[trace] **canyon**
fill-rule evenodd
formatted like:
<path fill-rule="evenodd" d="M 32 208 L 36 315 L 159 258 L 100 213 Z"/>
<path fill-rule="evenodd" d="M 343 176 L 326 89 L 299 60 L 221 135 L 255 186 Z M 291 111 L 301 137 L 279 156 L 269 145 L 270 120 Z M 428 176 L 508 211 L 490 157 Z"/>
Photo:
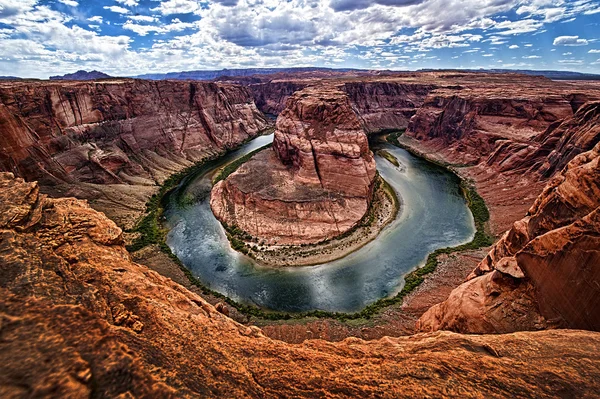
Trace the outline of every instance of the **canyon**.
<path fill-rule="evenodd" d="M 595 395 L 600 373 L 600 359 L 596 349 L 600 343 L 599 333 L 571 330 L 560 330 L 499 335 L 473 336 L 442 332 L 367 342 L 353 337 L 337 344 L 316 339 L 293 345 L 266 337 L 259 328 L 236 323 L 196 294 L 144 266 L 132 262 L 123 245 L 121 230 L 102 214 L 92 210 L 86 202 L 70 198 L 51 199 L 40 193 L 38 184 L 26 182 L 3 172 L 0 176 L 0 269 L 0 350 L 7 362 L 0 363 L 0 392 L 5 399 L 28 396 L 179 397 L 304 397 L 411 396 L 415 395 L 485 397 L 528 396 L 533 391 L 537 397 Z"/>
<path fill-rule="evenodd" d="M 13 362 L 1 365 L 1 396 L 46 395 L 258 397 L 437 396 L 594 396 L 600 379 L 599 330 L 600 226 L 600 84 L 593 82 L 555 82 L 541 77 L 451 72 L 425 72 L 356 77 L 264 76 L 214 83 L 125 80 L 94 82 L 0 82 L 0 170 L 0 226 L 0 348 Z M 170 175 L 235 147 L 271 127 L 263 113 L 279 114 L 273 148 L 264 150 L 215 187 L 213 207 L 218 218 L 254 233 L 293 244 L 323 239 L 350 227 L 365 214 L 376 173 L 366 134 L 406 129 L 397 139 L 404 148 L 448 167 L 477 189 L 490 210 L 487 233 L 498 240 L 493 246 L 438 257 L 438 269 L 401 304 L 392 306 L 359 326 L 325 318 L 289 324 L 252 320 L 191 285 L 177 264 L 150 247 L 129 255 L 121 228 L 132 227 L 144 210 L 144 203 Z M 301 226 L 281 235 L 286 215 L 296 216 L 283 205 L 267 208 L 274 195 L 262 184 L 275 179 L 294 193 L 298 184 L 311 187 L 306 200 L 332 204 L 330 191 L 352 204 L 315 230 Z M 317 206 L 305 214 L 322 221 L 327 214 Z M 253 213 L 259 205 L 268 216 L 258 224 Z M 342 230 L 330 221 L 342 215 Z"/>

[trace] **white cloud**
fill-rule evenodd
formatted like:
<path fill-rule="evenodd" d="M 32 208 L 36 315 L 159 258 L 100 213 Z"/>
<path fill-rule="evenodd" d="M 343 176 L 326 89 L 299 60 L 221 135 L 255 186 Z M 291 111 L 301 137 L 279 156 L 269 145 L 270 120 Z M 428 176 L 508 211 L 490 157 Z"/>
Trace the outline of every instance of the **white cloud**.
<path fill-rule="evenodd" d="M 157 11 L 164 15 L 179 14 L 187 14 L 192 13 L 196 11 L 200 8 L 197 2 L 193 0 L 168 0 L 160 3 L 158 7 L 151 9 L 151 11 Z"/>
<path fill-rule="evenodd" d="M 176 18 L 169 24 L 157 26 L 155 25 L 145 25 L 135 24 L 133 21 L 129 20 L 123 25 L 123 29 L 131 30 L 141 36 L 145 36 L 151 32 L 159 33 L 161 34 L 176 31 L 182 31 L 186 29 L 195 27 L 197 25 L 194 23 L 185 23 Z"/>
<path fill-rule="evenodd" d="M 128 14 L 131 12 L 127 9 L 119 6 L 104 6 L 103 8 L 111 11 L 115 13 L 124 14 Z"/>
<path fill-rule="evenodd" d="M 589 44 L 588 40 L 584 39 L 578 37 L 580 36 L 560 36 L 556 38 L 555 37 L 553 44 L 555 46 L 585 46 Z"/>
<path fill-rule="evenodd" d="M 588 52 L 588 53 L 592 54 L 596 54 L 600 53 L 600 50 L 598 49 L 593 49 Z"/>
<path fill-rule="evenodd" d="M 517 49 L 520 47 L 517 45 L 513 45 L 509 46 L 509 49 Z"/>
<path fill-rule="evenodd" d="M 116 0 L 117 3 L 123 4 L 130 7 L 136 6 L 140 3 L 136 0 Z"/>
<path fill-rule="evenodd" d="M 535 55 L 531 55 L 529 56 L 524 56 L 521 58 L 526 59 L 539 59 L 543 57 Z"/>
<path fill-rule="evenodd" d="M 59 0 L 59 2 L 72 7 L 76 7 L 80 4 L 77 1 L 73 0 Z"/>
<path fill-rule="evenodd" d="M 101 16 L 94 16 L 87 19 L 91 22 L 100 23 L 100 25 L 103 21 L 103 17 Z"/>
<path fill-rule="evenodd" d="M 158 18 L 157 18 L 153 16 L 137 15 L 133 15 L 135 16 L 130 16 L 129 19 L 132 20 L 139 22 L 158 22 Z"/>

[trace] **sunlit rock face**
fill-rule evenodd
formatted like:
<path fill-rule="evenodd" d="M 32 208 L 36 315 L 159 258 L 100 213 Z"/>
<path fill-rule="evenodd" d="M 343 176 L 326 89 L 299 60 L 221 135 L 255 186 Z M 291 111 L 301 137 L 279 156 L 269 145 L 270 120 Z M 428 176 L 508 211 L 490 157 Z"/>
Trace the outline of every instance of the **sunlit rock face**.
<path fill-rule="evenodd" d="M 316 242 L 342 234 L 357 224 L 368 210 L 376 172 L 376 167 L 373 155 L 369 149 L 367 138 L 346 94 L 335 87 L 323 86 L 307 88 L 298 92 L 288 99 L 286 108 L 279 116 L 272 149 L 261 152 L 243 165 L 226 180 L 218 183 L 213 190 L 211 197 L 211 205 L 216 217 L 227 224 L 237 226 L 251 235 L 270 242 L 293 244 Z"/>
<path fill-rule="evenodd" d="M 354 338 L 335 343 L 315 339 L 296 345 L 267 338 L 258 327 L 238 324 L 193 292 L 144 266 L 133 262 L 124 247 L 121 231 L 114 223 L 82 201 L 73 198 L 51 199 L 39 194 L 38 183 L 28 183 L 7 173 L 0 173 L 0 347 L 3 356 L 0 364 L 2 398 L 43 397 L 136 397 L 181 398 L 212 397 L 219 398 L 332 397 L 417 397 L 425 392 L 434 397 L 453 396 L 508 396 L 523 389 L 523 381 L 530 381 L 528 387 L 538 395 L 552 397 L 568 392 L 576 397 L 594 397 L 600 372 L 590 365 L 599 361 L 600 334 L 582 331 L 551 331 L 484 336 L 467 336 L 446 332 L 364 342 Z M 420 376 L 445 375 L 454 382 L 450 385 L 443 378 L 399 378 L 418 364 Z M 482 371 L 494 376 L 472 384 Z"/>
<path fill-rule="evenodd" d="M 600 142 L 593 149 L 577 156 L 559 173 L 553 177 L 530 209 L 526 217 L 514 223 L 513 227 L 505 234 L 463 284 L 454 290 L 446 301 L 433 307 L 422 316 L 417 327 L 424 331 L 443 329 L 474 333 L 505 332 L 546 328 L 551 326 L 596 330 L 600 330 Z M 556 157 L 549 157 L 549 165 L 555 161 Z M 581 127 L 587 131 L 585 123 Z"/>
<path fill-rule="evenodd" d="M 267 127 L 267 121 L 255 105 L 248 89 L 240 86 L 201 82 L 147 81 L 139 80 L 116 79 L 97 82 L 8 82 L 0 84 L 0 171 L 10 171 L 23 178 L 50 184 L 65 182 L 76 183 L 148 185 L 160 183 L 171 174 L 209 156 L 238 145 Z"/>

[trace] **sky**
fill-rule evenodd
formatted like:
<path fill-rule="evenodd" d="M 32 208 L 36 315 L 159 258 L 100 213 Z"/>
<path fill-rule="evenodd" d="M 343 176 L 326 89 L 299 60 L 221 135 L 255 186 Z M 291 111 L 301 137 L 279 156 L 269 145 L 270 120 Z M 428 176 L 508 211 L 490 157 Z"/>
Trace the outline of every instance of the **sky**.
<path fill-rule="evenodd" d="M 458 68 L 548 69 L 600 73 L 600 0 L 271 0 L 0 0 L 0 75 L 41 78 L 81 70 L 99 70 L 114 76 L 132 76 L 146 73 L 227 68 L 319 66 L 324 67 L 404 70 Z"/>

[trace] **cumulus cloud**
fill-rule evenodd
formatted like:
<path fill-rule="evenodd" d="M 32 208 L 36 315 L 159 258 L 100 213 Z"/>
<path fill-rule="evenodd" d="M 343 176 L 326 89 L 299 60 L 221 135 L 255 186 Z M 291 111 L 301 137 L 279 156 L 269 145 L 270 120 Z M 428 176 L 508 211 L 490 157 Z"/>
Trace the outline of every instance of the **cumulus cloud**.
<path fill-rule="evenodd" d="M 0 19 L 14 16 L 30 10 L 37 4 L 37 0 L 0 0 Z"/>
<path fill-rule="evenodd" d="M 84 2 L 77 0 L 0 0 L 0 40 L 6 52 L 0 53 L 0 71 L 15 67 L 14 60 L 29 60 L 25 67 L 39 71 L 67 66 L 71 69 L 102 69 L 109 73 L 115 71 L 143 72 L 151 70 L 176 70 L 223 67 L 337 65 L 346 62 L 354 66 L 380 68 L 403 67 L 407 68 L 444 67 L 439 58 L 463 57 L 477 66 L 489 67 L 500 62 L 506 53 L 500 52 L 531 46 L 532 36 L 544 32 L 549 24 L 559 23 L 586 13 L 592 15 L 598 7 L 592 0 L 395 0 L 154 0 L 105 0 L 100 6 L 94 2 L 85 3 L 87 16 L 68 14 L 65 7 L 56 7 L 57 2 Z M 594 41 L 576 36 L 564 36 L 555 45 L 583 45 Z M 515 66 L 542 65 L 535 56 L 524 56 L 531 64 L 513 62 Z M 577 24 L 559 25 L 563 32 L 579 33 Z M 545 40 L 536 40 L 542 50 L 548 50 Z M 99 31 L 101 24 L 112 24 L 110 29 Z M 19 54 L 19 45 L 28 50 Z M 521 60 L 522 53 L 512 58 Z M 513 39 L 524 36 L 518 43 Z M 589 58 L 582 66 L 591 64 Z M 151 36 L 142 40 L 138 36 Z"/>
<path fill-rule="evenodd" d="M 554 39 L 553 45 L 556 46 L 585 46 L 589 44 L 588 40 L 580 38 L 578 37 L 580 36 L 559 36 Z"/>
<path fill-rule="evenodd" d="M 130 30 L 136 33 L 141 36 L 145 36 L 149 33 L 153 32 L 155 33 L 162 34 L 170 32 L 177 32 L 182 31 L 189 28 L 192 28 L 196 25 L 193 23 L 187 23 L 175 18 L 171 23 L 164 25 L 143 25 L 137 24 L 130 20 L 129 20 L 123 25 L 123 29 Z M 150 21 L 155 21 L 151 17 Z M 141 20 L 147 21 L 147 18 Z"/>
<path fill-rule="evenodd" d="M 390 6 L 404 6 L 417 4 L 421 3 L 426 0 L 331 0 L 330 4 L 331 8 L 337 11 L 347 11 L 364 9 L 372 6 L 376 4 Z"/>
<path fill-rule="evenodd" d="M 136 0 L 114 0 L 118 3 L 122 4 L 126 6 L 133 7 L 138 5 L 140 3 Z"/>
<path fill-rule="evenodd" d="M 119 6 L 104 6 L 103 8 L 111 11 L 115 13 L 122 14 L 128 14 L 131 12 L 127 9 Z"/>
<path fill-rule="evenodd" d="M 59 0 L 60 3 L 73 7 L 76 7 L 80 4 L 77 1 L 73 0 Z"/>
<path fill-rule="evenodd" d="M 159 12 L 164 15 L 179 14 L 187 14 L 192 13 L 200 8 L 198 3 L 193 0 L 170 0 L 161 2 L 159 6 L 150 10 Z"/>

